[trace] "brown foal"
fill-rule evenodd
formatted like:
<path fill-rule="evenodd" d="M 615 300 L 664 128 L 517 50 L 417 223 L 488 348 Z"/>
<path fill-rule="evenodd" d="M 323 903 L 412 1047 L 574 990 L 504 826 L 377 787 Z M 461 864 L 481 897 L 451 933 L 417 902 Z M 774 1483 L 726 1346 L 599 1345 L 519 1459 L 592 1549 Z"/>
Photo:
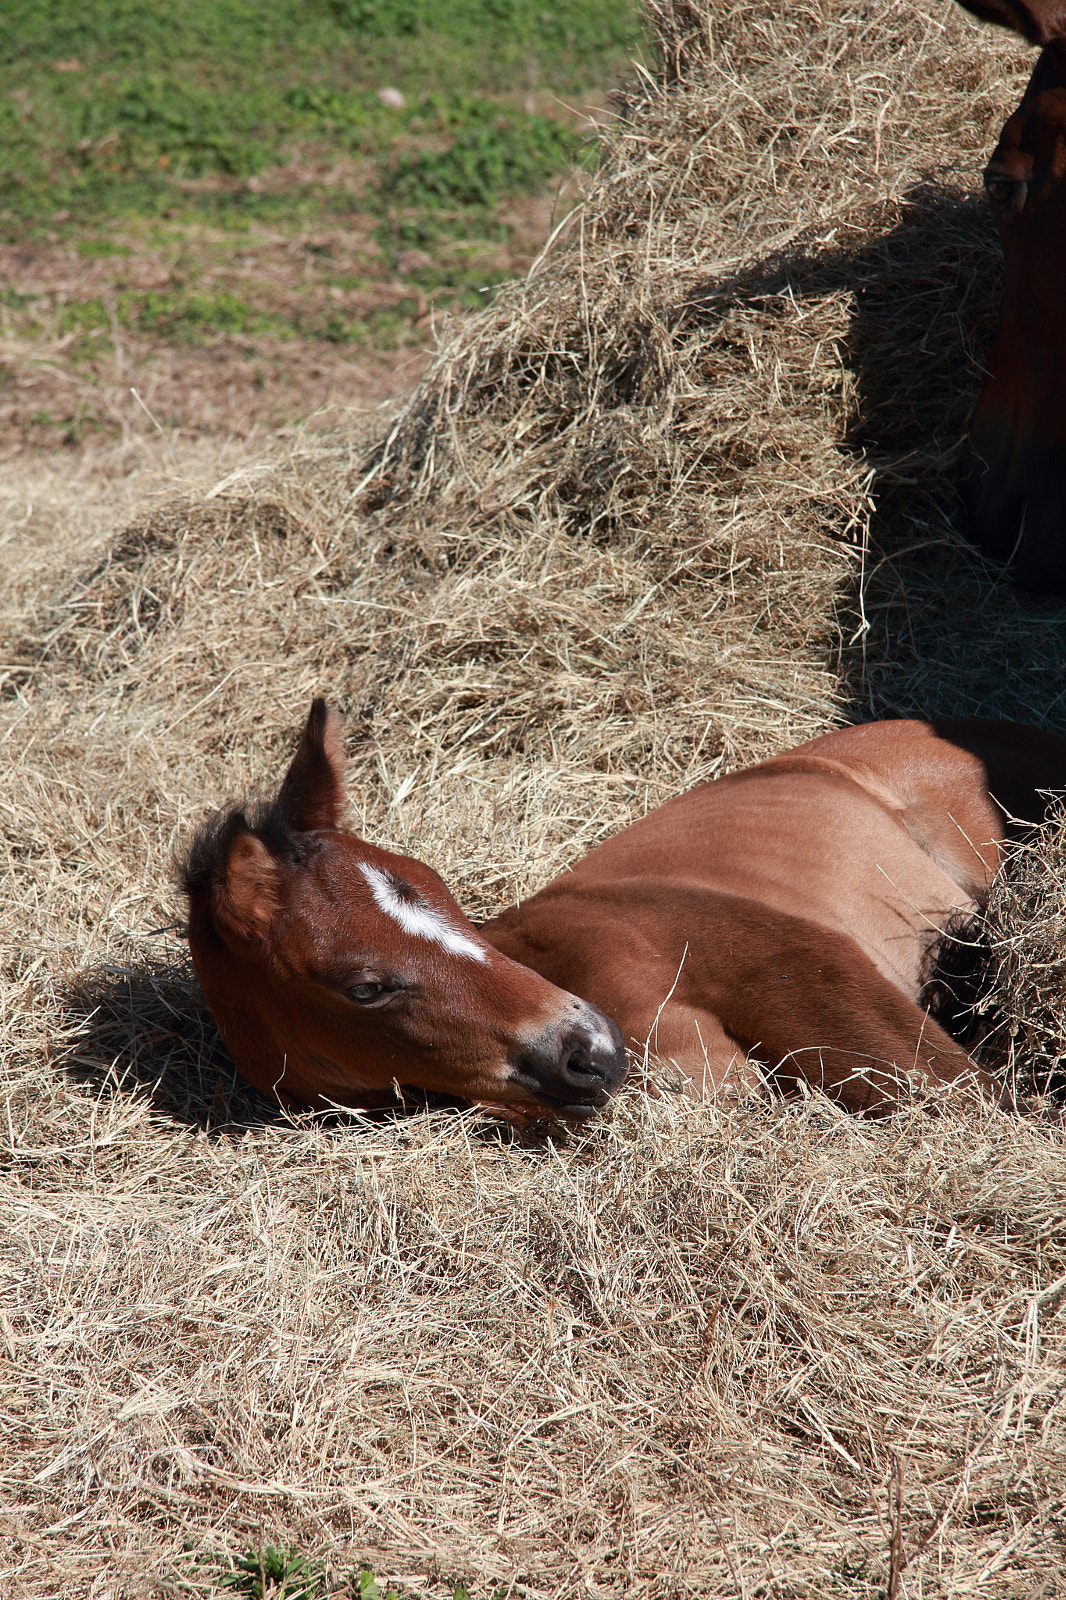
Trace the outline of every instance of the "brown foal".
<path fill-rule="evenodd" d="M 1034 729 L 998 722 L 883 721 L 833 732 L 787 753 L 679 796 L 604 843 L 529 899 L 475 928 L 430 867 L 372 846 L 345 828 L 344 757 L 337 719 L 316 699 L 282 787 L 271 802 L 217 812 L 195 835 L 181 869 L 193 962 L 225 1042 L 245 1078 L 290 1106 L 385 1105 L 403 1085 L 445 1092 L 516 1116 L 587 1117 L 603 1106 L 625 1077 L 628 1048 L 673 1063 L 695 1088 L 735 1090 L 766 1067 L 785 1083 L 808 1082 L 855 1110 L 891 1110 L 911 1084 L 988 1083 L 965 1053 L 918 1001 L 948 926 L 983 907 L 1012 819 L 1040 820 L 1048 789 L 1066 788 L 1066 742 Z"/>

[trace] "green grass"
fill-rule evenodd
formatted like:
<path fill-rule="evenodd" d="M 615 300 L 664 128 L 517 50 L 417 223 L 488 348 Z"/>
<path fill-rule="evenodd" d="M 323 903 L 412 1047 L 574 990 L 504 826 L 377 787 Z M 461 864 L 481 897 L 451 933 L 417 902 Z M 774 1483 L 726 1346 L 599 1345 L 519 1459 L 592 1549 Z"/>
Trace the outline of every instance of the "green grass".
<path fill-rule="evenodd" d="M 23 337 L 64 338 L 67 360 L 93 361 L 112 348 L 117 331 L 176 346 L 271 336 L 386 349 L 421 340 L 428 306 L 459 309 L 479 306 L 507 272 L 516 198 L 550 189 L 580 152 L 580 127 L 564 106 L 601 98 L 639 43 L 635 0 L 513 0 L 278 0 L 270 8 L 251 0 L 7 0 L 0 8 L 0 242 L 66 244 L 98 272 L 91 286 L 52 299 L 0 297 L 0 322 Z M 230 270 L 227 264 L 267 232 L 284 240 L 341 230 L 360 240 L 359 283 L 332 277 L 328 260 L 315 261 L 301 288 Z M 385 88 L 400 92 L 402 104 L 382 103 Z"/>
<path fill-rule="evenodd" d="M 261 1550 L 250 1549 L 219 1574 L 218 1586 L 250 1600 L 319 1600 L 323 1593 L 325 1580 L 321 1564 L 303 1558 L 294 1550 L 268 1546 Z"/>
<path fill-rule="evenodd" d="M 268 1546 L 261 1549 L 252 1546 L 240 1556 L 222 1565 L 216 1581 L 218 1587 L 249 1600 L 323 1600 L 327 1591 L 334 1595 L 343 1593 L 352 1600 L 401 1600 L 396 1590 L 390 1585 L 379 1580 L 371 1569 L 365 1567 L 352 1574 L 344 1590 L 338 1590 L 336 1579 L 329 1581 L 323 1564 L 303 1556 L 296 1549 Z M 451 1600 L 474 1600 L 464 1583 L 456 1582 L 451 1585 Z M 504 1591 L 497 1592 L 500 1600 Z"/>
<path fill-rule="evenodd" d="M 60 210 L 83 222 L 104 215 L 156 215 L 169 207 L 197 208 L 196 180 L 247 180 L 308 155 L 356 155 L 371 163 L 363 202 L 380 192 L 384 203 L 484 205 L 539 183 L 565 165 L 575 141 L 563 123 L 521 109 L 516 100 L 538 90 L 573 96 L 608 82 L 636 35 L 629 0 L 578 0 L 552 12 L 522 0 L 279 0 L 271 8 L 242 0 L 62 0 L 8 0 L 0 19 L 0 215 L 9 223 L 51 219 Z M 397 88 L 408 101 L 400 110 L 379 103 L 378 89 Z M 425 137 L 445 144 L 423 154 L 409 152 Z"/>
<path fill-rule="evenodd" d="M 573 150 L 573 139 L 560 124 L 540 115 L 496 115 L 460 129 L 445 150 L 422 153 L 399 161 L 381 186 L 384 197 L 417 210 L 439 207 L 491 207 L 502 195 L 532 192 L 543 186 L 566 161 Z"/>

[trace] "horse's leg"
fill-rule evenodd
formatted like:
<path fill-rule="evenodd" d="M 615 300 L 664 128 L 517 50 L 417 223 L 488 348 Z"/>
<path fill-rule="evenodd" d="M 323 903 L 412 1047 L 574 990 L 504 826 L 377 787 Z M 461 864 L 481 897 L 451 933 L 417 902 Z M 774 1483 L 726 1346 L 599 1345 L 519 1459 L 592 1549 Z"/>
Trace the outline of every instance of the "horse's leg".
<path fill-rule="evenodd" d="M 676 1068 L 696 1094 L 713 1091 L 734 1099 L 761 1082 L 762 1074 L 737 1041 L 728 1034 L 716 1016 L 704 1008 L 671 999 L 660 1005 L 645 1027 L 636 1024 L 627 1042 L 634 1055 L 648 1057 Z"/>
<path fill-rule="evenodd" d="M 783 1051 L 778 1016 L 766 1015 L 760 1037 L 746 1051 L 713 1014 L 703 1009 L 674 1001 L 665 1003 L 644 1034 L 633 1034 L 628 1041 L 635 1054 L 677 1069 L 697 1095 L 710 1091 L 736 1098 L 770 1077 L 784 1088 L 805 1082 L 854 1112 L 889 1114 L 918 1086 L 939 1086 L 963 1082 L 998 1099 L 999 1092 L 988 1077 L 924 1010 L 910 1001 L 885 979 L 873 1008 L 869 992 L 864 993 L 862 1012 L 824 992 L 817 995 L 816 1015 L 802 1019 L 793 1005 L 786 1036 L 811 1038 L 811 1045 Z"/>
<path fill-rule="evenodd" d="M 893 1112 L 915 1089 L 964 1084 L 1001 1102 L 1003 1092 L 925 1011 L 887 984 L 885 999 L 891 1002 L 874 1017 L 849 1015 L 845 1020 L 846 1043 L 833 1043 L 836 1030 L 833 1017 L 822 1017 L 822 1038 L 827 1042 L 792 1050 L 777 1063 L 773 1074 L 787 1084 L 805 1082 L 852 1111 L 884 1115 Z M 886 1016 L 886 1010 L 899 1013 L 893 1017 Z"/>
<path fill-rule="evenodd" d="M 785 1082 L 805 1081 L 854 1111 L 888 1113 L 909 1095 L 913 1083 L 937 1086 L 968 1083 L 997 1099 L 1001 1092 L 952 1038 L 913 1000 L 883 975 L 854 941 L 830 931 L 797 923 L 789 927 L 779 919 L 765 930 L 760 959 L 736 962 L 720 1008 L 725 1029 L 746 1043 L 748 1055 L 764 1062 Z"/>
<path fill-rule="evenodd" d="M 880 971 L 857 943 L 843 934 L 745 902 L 735 902 L 717 930 L 716 948 L 728 955 L 722 965 L 704 966 L 697 950 L 676 978 L 676 992 L 649 966 L 640 985 L 632 982 L 614 993 L 615 1011 L 631 1049 L 675 1065 L 700 1093 L 708 1087 L 738 1094 L 768 1072 L 783 1084 L 807 1082 L 854 1111 L 886 1112 L 895 1108 L 915 1083 L 938 1086 L 967 1082 L 996 1098 L 999 1092 L 963 1049 L 920 1006 Z M 666 997 L 652 1001 L 656 989 Z"/>

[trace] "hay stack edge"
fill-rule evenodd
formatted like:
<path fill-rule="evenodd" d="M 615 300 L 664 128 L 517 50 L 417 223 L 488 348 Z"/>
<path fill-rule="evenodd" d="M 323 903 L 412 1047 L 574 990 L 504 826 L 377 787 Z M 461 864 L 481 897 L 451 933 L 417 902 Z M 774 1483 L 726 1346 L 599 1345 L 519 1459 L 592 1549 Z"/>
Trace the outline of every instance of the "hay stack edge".
<path fill-rule="evenodd" d="M 168 885 L 173 842 L 211 805 L 279 774 L 312 694 L 325 693 L 347 713 L 356 826 L 437 866 L 474 916 L 501 906 L 670 793 L 848 720 L 901 713 L 990 714 L 1063 727 L 1066 640 L 1060 612 L 1024 605 L 960 540 L 952 472 L 994 321 L 998 248 L 978 187 L 984 157 L 1028 77 L 1030 52 L 944 3 L 651 3 L 659 63 L 633 78 L 587 197 L 527 280 L 447 337 L 422 387 L 392 418 L 356 421 L 191 500 L 158 505 L 91 550 L 73 541 L 47 594 L 14 562 L 2 589 L 3 893 L 3 1247 L 0 1591 L 13 1597 L 211 1595 L 248 1548 L 293 1547 L 321 1566 L 323 1595 L 369 1564 L 405 1595 L 486 1597 L 1031 1596 L 1064 1593 L 1066 1481 L 1066 1151 L 1053 1105 L 1022 1121 L 968 1107 L 867 1125 L 814 1098 L 723 1110 L 631 1086 L 606 1118 L 568 1140 L 524 1143 L 439 1109 L 383 1122 L 289 1123 L 237 1083 L 196 993 Z M 1062 1041 L 1062 828 L 1026 846 L 994 910 L 992 973 L 1014 1071 L 1056 1070 Z"/>

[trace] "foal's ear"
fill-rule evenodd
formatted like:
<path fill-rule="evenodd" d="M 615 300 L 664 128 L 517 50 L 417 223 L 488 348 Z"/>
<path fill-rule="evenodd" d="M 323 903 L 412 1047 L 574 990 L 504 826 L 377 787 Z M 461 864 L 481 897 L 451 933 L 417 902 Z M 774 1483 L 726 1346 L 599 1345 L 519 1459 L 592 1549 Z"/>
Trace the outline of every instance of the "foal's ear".
<path fill-rule="evenodd" d="M 266 943 L 271 925 L 280 907 L 280 870 L 278 864 L 260 839 L 247 831 L 236 832 L 229 849 L 221 877 L 214 882 L 213 911 L 216 924 L 227 942 L 235 941 L 239 944 L 262 945 Z"/>
<path fill-rule="evenodd" d="M 328 710 L 324 699 L 316 698 L 313 702 L 297 749 L 279 791 L 278 806 L 286 822 L 297 832 L 336 828 L 343 825 L 346 812 L 345 771 L 341 720 L 336 713 Z"/>
<path fill-rule="evenodd" d="M 981 19 L 1007 28 L 1019 34 L 1033 44 L 1045 47 L 1055 40 L 1066 38 L 1066 7 L 1061 0 L 959 0 L 963 7 Z"/>

